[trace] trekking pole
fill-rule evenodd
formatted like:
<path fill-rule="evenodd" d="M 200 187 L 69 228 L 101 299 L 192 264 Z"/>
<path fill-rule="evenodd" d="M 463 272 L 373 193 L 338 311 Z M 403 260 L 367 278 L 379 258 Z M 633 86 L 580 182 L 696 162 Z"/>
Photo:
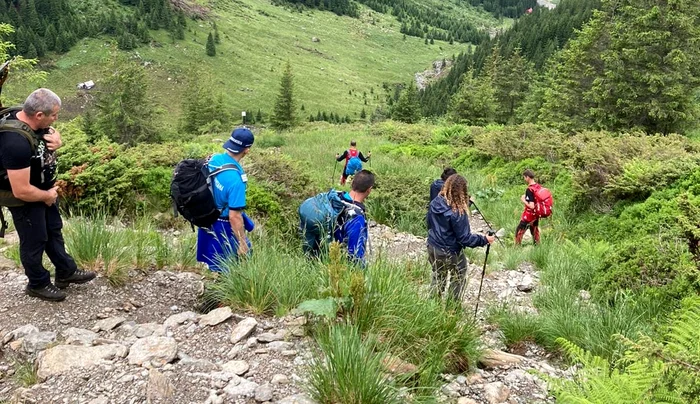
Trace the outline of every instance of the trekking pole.
<path fill-rule="evenodd" d="M 477 316 L 478 309 L 481 291 L 482 291 L 483 280 L 485 276 L 486 267 L 489 254 L 490 250 L 490 244 L 491 246 L 490 242 L 487 246 L 486 251 L 485 258 L 482 270 L 480 284 L 478 292 L 475 310 L 474 315 L 474 320 L 476 320 Z M 495 236 L 495 233 L 493 231 L 489 231 L 487 234 L 491 236 Z"/>
<path fill-rule="evenodd" d="M 487 220 L 483 214 L 474 201 L 471 201 L 472 205 L 473 204 L 477 211 L 489 228 L 491 233 L 496 236 L 497 241 L 498 240 L 502 247 L 506 247 L 505 246 L 499 236 L 495 233 L 493 228 Z"/>
<path fill-rule="evenodd" d="M 330 182 L 330 188 L 334 188 L 333 187 L 334 182 L 335 174 L 337 167 L 338 161 L 336 160 L 334 167 L 333 173 Z"/>

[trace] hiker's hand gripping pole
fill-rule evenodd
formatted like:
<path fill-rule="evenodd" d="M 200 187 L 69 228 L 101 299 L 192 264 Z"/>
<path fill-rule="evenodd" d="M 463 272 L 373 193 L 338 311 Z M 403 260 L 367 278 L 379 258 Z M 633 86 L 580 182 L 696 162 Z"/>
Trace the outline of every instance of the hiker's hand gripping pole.
<path fill-rule="evenodd" d="M 490 230 L 489 233 L 490 234 L 496 237 L 502 247 L 506 247 L 505 246 L 498 233 L 494 232 L 493 228 L 490 224 L 485 217 L 482 212 L 474 201 L 470 199 L 471 204 L 473 205 L 481 217 L 482 219 L 487 225 Z"/>

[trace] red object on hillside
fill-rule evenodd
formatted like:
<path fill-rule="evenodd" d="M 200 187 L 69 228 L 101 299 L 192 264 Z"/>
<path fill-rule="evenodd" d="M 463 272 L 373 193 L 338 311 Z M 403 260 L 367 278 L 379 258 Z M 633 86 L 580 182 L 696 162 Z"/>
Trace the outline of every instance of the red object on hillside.
<path fill-rule="evenodd" d="M 526 10 L 526 14 L 531 14 L 533 12 L 533 8 L 529 8 Z"/>

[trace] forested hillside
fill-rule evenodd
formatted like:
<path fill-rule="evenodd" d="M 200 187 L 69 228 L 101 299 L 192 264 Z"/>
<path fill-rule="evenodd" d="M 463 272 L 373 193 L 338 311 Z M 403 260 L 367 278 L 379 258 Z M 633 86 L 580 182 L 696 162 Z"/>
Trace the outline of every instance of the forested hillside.
<path fill-rule="evenodd" d="M 640 130 L 650 133 L 680 133 L 693 128 L 698 117 L 697 98 L 700 52 L 695 44 L 700 13 L 700 2 L 684 1 L 671 5 L 648 0 L 636 2 L 592 1 L 582 2 L 564 1 L 553 11 L 542 10 L 519 21 L 510 32 L 482 45 L 477 51 L 460 56 L 455 67 L 446 78 L 431 86 L 421 93 L 423 113 L 427 115 L 451 114 L 456 121 L 474 124 L 530 122 L 543 124 L 571 132 L 587 129 L 624 130 Z"/>
<path fill-rule="evenodd" d="M 466 52 L 459 55 L 448 75 L 441 80 L 432 84 L 422 92 L 420 97 L 423 114 L 427 116 L 441 115 L 447 112 L 449 100 L 457 91 L 467 70 L 472 69 L 478 74 L 482 71 L 486 60 L 494 47 L 498 48 L 498 54 L 508 60 L 517 48 L 520 54 L 531 67 L 515 71 L 514 77 L 508 77 L 508 84 L 515 85 L 521 81 L 527 86 L 544 71 L 546 61 L 566 44 L 569 39 L 591 18 L 594 10 L 600 7 L 600 0 L 564 0 L 555 9 L 537 8 L 532 14 L 524 16 L 515 22 L 512 27 L 496 37 L 483 39 L 472 52 Z"/>

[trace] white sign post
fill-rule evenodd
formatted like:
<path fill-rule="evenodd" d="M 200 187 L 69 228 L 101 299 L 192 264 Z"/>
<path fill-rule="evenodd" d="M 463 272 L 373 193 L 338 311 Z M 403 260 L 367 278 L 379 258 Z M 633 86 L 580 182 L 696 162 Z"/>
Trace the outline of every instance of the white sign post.
<path fill-rule="evenodd" d="M 241 113 L 242 119 L 243 124 L 245 125 L 246 121 L 246 111 L 242 111 Z"/>

